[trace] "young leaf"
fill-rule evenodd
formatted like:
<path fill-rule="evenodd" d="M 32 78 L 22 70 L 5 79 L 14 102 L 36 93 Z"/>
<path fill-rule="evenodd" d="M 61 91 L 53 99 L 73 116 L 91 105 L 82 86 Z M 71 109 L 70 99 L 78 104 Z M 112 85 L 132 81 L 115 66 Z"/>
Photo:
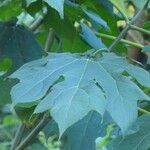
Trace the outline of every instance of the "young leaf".
<path fill-rule="evenodd" d="M 81 24 L 82 30 L 82 34 L 81 35 L 84 40 L 93 48 L 95 49 L 99 49 L 106 48 L 106 47 L 103 43 L 100 38 L 97 38 L 93 31 L 85 24 L 83 22 L 79 23 Z"/>
<path fill-rule="evenodd" d="M 106 22 L 99 16 L 93 12 L 91 11 L 84 11 L 89 18 L 93 21 L 100 26 L 103 26 L 105 28 L 109 29 L 109 28 Z"/>

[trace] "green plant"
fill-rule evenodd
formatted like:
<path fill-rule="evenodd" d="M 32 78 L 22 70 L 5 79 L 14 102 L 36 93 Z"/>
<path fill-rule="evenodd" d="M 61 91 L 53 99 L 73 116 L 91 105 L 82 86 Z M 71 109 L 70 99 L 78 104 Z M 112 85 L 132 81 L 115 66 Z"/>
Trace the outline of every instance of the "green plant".
<path fill-rule="evenodd" d="M 0 94 L 1 122 L 0 130 L 5 132 L 0 133 L 1 150 L 9 149 L 14 150 L 33 149 L 86 150 L 104 149 L 111 150 L 148 150 L 150 147 L 150 130 L 149 126 L 150 116 L 150 96 L 149 92 L 150 84 L 150 75 L 149 71 L 144 69 L 144 64 L 138 62 L 132 59 L 127 56 L 127 50 L 128 46 L 139 48 L 145 53 L 150 53 L 149 45 L 145 45 L 124 39 L 129 30 L 135 30 L 145 35 L 150 35 L 150 31 L 137 26 L 136 23 L 141 16 L 149 10 L 149 0 L 145 1 L 142 7 L 137 14 L 131 18 L 127 15 L 126 1 L 112 0 L 108 0 L 104 1 L 100 0 L 93 1 L 85 0 L 80 1 L 64 0 L 59 0 L 55 1 L 49 0 L 6 0 L 0 2 L 0 12 L 5 12 L 5 15 L 0 15 Z M 121 32 L 118 31 L 117 22 L 123 19 L 127 23 Z M 96 140 L 99 136 L 101 140 L 96 144 Z M 6 119 L 9 115 L 11 122 Z"/>

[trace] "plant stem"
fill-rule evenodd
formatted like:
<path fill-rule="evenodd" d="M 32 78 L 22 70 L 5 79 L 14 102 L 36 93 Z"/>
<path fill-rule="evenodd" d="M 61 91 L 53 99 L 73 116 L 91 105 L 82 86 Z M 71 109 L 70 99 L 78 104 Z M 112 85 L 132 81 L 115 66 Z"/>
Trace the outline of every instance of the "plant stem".
<path fill-rule="evenodd" d="M 48 12 L 48 11 L 46 7 L 43 11 L 43 15 L 39 15 L 39 17 L 34 21 L 30 27 L 30 30 L 34 32 L 35 31 L 36 31 L 38 27 L 42 24 L 44 19 Z"/>
<path fill-rule="evenodd" d="M 10 150 L 15 150 L 17 146 L 20 142 L 22 138 L 25 127 L 25 124 L 21 124 L 19 128 L 18 129 L 13 142 Z"/>
<path fill-rule="evenodd" d="M 144 109 L 138 107 L 138 111 L 142 113 L 149 114 L 150 114 L 150 112 Z"/>
<path fill-rule="evenodd" d="M 136 26 L 134 25 L 130 25 L 130 28 L 134 30 L 136 30 L 145 34 L 150 35 L 150 31 L 144 29 Z"/>
<path fill-rule="evenodd" d="M 29 143 L 34 139 L 35 139 L 35 138 L 38 134 L 45 126 L 48 122 L 49 120 L 47 116 L 45 115 L 43 115 L 43 117 L 40 121 L 29 134 L 29 136 L 28 134 L 26 138 L 25 136 L 25 139 L 20 143 L 18 147 L 17 146 L 15 150 L 22 150 L 27 146 L 28 146 Z"/>
<path fill-rule="evenodd" d="M 45 48 L 44 48 L 46 52 L 50 51 L 51 48 L 54 40 L 55 36 L 54 30 L 51 28 L 50 27 L 47 39 L 45 44 Z"/>
<path fill-rule="evenodd" d="M 130 40 L 121 39 L 120 42 L 130 45 L 134 47 L 140 48 L 141 49 L 145 47 L 141 44 L 129 41 Z M 117 37 L 110 35 L 102 33 L 96 32 L 95 33 L 96 35 L 100 37 L 107 38 L 108 39 L 115 40 Z"/>
<path fill-rule="evenodd" d="M 148 5 L 150 0 L 147 0 L 147 1 L 142 9 L 137 13 L 135 17 L 133 17 L 133 19 L 128 23 L 120 34 L 110 46 L 108 49 L 110 51 L 114 50 L 113 49 L 120 41 L 126 34 L 128 31 L 128 29 L 129 31 L 131 27 L 130 26 L 134 24 L 138 19 L 139 17 L 140 19 L 141 15 L 143 15 L 144 12 Z"/>

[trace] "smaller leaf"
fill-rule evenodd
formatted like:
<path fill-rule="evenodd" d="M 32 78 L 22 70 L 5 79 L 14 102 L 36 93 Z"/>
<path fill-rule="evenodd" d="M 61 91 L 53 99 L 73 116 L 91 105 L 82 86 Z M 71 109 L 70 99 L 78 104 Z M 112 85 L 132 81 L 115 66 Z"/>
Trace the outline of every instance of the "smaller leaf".
<path fill-rule="evenodd" d="M 57 11 L 58 11 L 59 14 L 61 18 L 64 18 L 64 0 L 44 0 L 46 3 Z"/>
<path fill-rule="evenodd" d="M 150 45 L 148 45 L 144 46 L 144 48 L 142 50 L 142 52 L 150 52 Z"/>
<path fill-rule="evenodd" d="M 109 29 L 109 28 L 106 22 L 99 16 L 98 15 L 91 11 L 84 11 L 89 18 L 93 21 L 100 26 L 102 26 L 107 29 Z"/>
<path fill-rule="evenodd" d="M 106 47 L 103 43 L 100 38 L 97 38 L 93 31 L 84 23 L 82 22 L 80 23 L 82 28 L 82 32 L 81 36 L 91 47 L 95 49 L 99 49 L 106 48 Z"/>

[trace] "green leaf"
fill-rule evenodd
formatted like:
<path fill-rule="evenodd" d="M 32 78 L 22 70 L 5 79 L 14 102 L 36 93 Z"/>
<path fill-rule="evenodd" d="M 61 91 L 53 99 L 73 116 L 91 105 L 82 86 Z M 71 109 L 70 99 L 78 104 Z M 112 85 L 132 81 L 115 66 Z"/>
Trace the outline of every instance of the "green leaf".
<path fill-rule="evenodd" d="M 33 125 L 36 121 L 36 120 L 35 116 L 32 116 L 33 112 L 34 112 L 35 106 L 29 108 L 15 107 L 14 109 L 15 113 L 17 116 L 21 121 L 22 122 L 26 124 L 26 126 L 30 127 L 34 126 Z M 34 119 L 35 117 L 35 121 Z M 24 113 L 25 112 L 27 113 Z"/>
<path fill-rule="evenodd" d="M 59 131 L 57 123 L 56 123 L 52 118 L 44 128 L 43 131 L 45 135 L 45 136 L 47 140 L 50 136 L 51 137 L 55 135 L 59 136 Z"/>
<path fill-rule="evenodd" d="M 109 1 L 111 0 L 104 0 L 106 1 L 100 0 L 99 1 L 99 3 L 104 6 L 107 10 L 113 14 L 113 6 L 111 2 Z"/>
<path fill-rule="evenodd" d="M 11 59 L 7 58 L 4 58 L 0 63 L 0 76 L 4 75 L 11 67 L 12 65 L 12 63 Z"/>
<path fill-rule="evenodd" d="M 135 124 L 135 126 L 139 126 L 139 130 L 136 133 L 128 135 L 123 138 L 119 137 L 113 141 L 112 147 L 113 145 L 113 150 L 148 150 L 146 149 L 150 148 L 150 115 L 144 115 L 142 116 L 141 116 Z"/>
<path fill-rule="evenodd" d="M 105 130 L 108 124 L 112 123 L 112 120 L 108 114 L 109 113 L 105 113 L 103 117 L 103 119 L 97 112 L 93 111 L 91 111 L 81 120 L 76 123 L 66 130 L 61 139 L 61 140 L 64 150 L 71 150 L 69 149 L 76 150 L 84 150 L 82 149 L 91 150 L 95 150 L 95 139 L 99 136 L 104 136 L 105 134 Z M 57 123 L 53 120 L 51 120 L 46 126 L 44 129 L 44 133 L 47 139 L 48 138 L 55 135 L 57 135 L 58 137 L 59 132 Z"/>
<path fill-rule="evenodd" d="M 110 32 L 109 30 L 99 29 L 101 33 L 110 34 L 108 35 L 112 34 L 114 36 L 118 36 L 119 34 L 119 32 L 116 22 L 121 19 L 119 18 L 115 15 L 114 14 L 112 11 L 112 5 L 110 1 L 111 0 L 104 1 L 101 0 L 97 1 L 94 2 L 92 1 L 87 1 L 83 3 L 84 6 L 88 8 L 88 10 L 93 10 L 91 11 L 95 13 L 100 17 L 106 22 L 107 22 L 108 25 L 110 29 Z M 124 45 L 120 44 L 118 44 L 114 50 L 117 50 L 117 52 L 126 52 L 127 49 L 126 49 Z M 107 40 L 109 39 L 102 38 L 102 40 L 106 46 L 106 47 L 110 47 L 109 46 L 112 42 L 112 40 Z M 110 11 L 107 10 L 109 9 Z"/>
<path fill-rule="evenodd" d="M 22 6 L 25 10 L 25 11 L 31 15 L 31 16 L 35 17 L 35 15 L 43 10 L 43 1 L 41 0 L 23 0 L 22 4 L 23 2 Z"/>
<path fill-rule="evenodd" d="M 17 120 L 17 118 L 11 115 L 5 115 L 5 117 L 3 118 L 1 118 L 0 131 L 0 145 L 6 142 L 7 143 L 8 143 L 12 140 L 15 133 L 20 122 L 21 121 Z M 6 144 L 5 146 L 7 146 Z"/>
<path fill-rule="evenodd" d="M 64 0 L 44 0 L 46 3 L 57 11 L 58 11 L 59 14 L 61 18 L 64 18 Z"/>
<path fill-rule="evenodd" d="M 22 26 L 18 25 L 16 25 L 16 19 L 5 22 L 0 22 L 0 60 L 7 59 L 5 58 L 12 60 L 12 67 L 11 72 L 17 69 L 22 65 L 25 63 L 35 59 L 41 58 L 44 53 L 40 46 L 39 45 L 35 40 L 33 34 L 28 30 Z"/>
<path fill-rule="evenodd" d="M 125 77 L 122 72 L 126 71 L 132 76 L 138 80 L 143 85 L 150 86 L 150 74 L 141 68 L 128 64 L 125 59 L 116 55 L 112 53 L 103 53 L 104 56 L 94 60 L 92 58 L 80 57 L 77 55 L 66 53 L 60 54 L 56 54 L 50 53 L 47 57 L 39 60 L 28 63 L 11 75 L 11 78 L 17 78 L 21 81 L 17 85 L 12 88 L 11 94 L 14 106 L 20 104 L 21 106 L 33 104 L 33 103 L 38 104 L 35 110 L 35 113 L 40 113 L 49 110 L 52 116 L 57 123 L 59 127 L 60 135 L 69 127 L 84 117 L 89 111 L 94 110 L 98 112 L 102 115 L 106 109 L 110 114 L 114 120 L 119 126 L 124 134 L 129 128 L 136 119 L 137 117 L 137 100 L 150 100 L 150 98 L 146 95 L 143 92 L 135 83 L 131 81 L 129 77 Z M 56 82 L 60 76 L 64 76 L 64 81 L 56 83 Z M 144 75 L 145 79 L 142 78 Z"/>
<path fill-rule="evenodd" d="M 109 104 L 107 108 L 108 112 L 110 113 L 112 117 L 117 123 L 121 128 L 123 132 L 124 135 L 130 127 L 135 120 L 136 122 L 137 116 L 137 100 L 149 100 L 149 99 L 136 85 L 127 78 L 125 77 L 117 76 L 115 77 L 119 93 L 119 96 L 115 99 L 109 101 Z M 123 114 L 120 114 L 121 112 Z M 119 111 L 120 113 L 118 113 Z"/>
<path fill-rule="evenodd" d="M 43 81 L 47 82 L 48 87 L 44 87 L 47 89 L 51 85 L 58 79 L 60 75 L 62 75 L 66 78 L 65 81 L 60 83 L 55 86 L 55 90 L 52 90 L 41 102 L 36 109 L 35 112 L 36 113 L 42 112 L 51 108 L 51 114 L 57 123 L 58 123 L 60 131 L 60 135 L 70 126 L 74 123 L 81 119 L 91 110 L 96 110 L 101 114 L 103 114 L 105 108 L 106 102 L 104 95 L 98 87 L 96 86 L 89 73 L 91 67 L 94 66 L 95 70 L 99 68 L 98 64 L 96 64 L 88 59 L 78 59 L 69 55 L 62 54 L 58 57 L 50 53 L 50 57 L 54 57 L 51 61 L 55 60 L 52 63 L 56 62 L 55 67 L 50 68 L 48 72 L 43 70 L 43 75 L 40 75 L 41 79 L 42 82 L 39 82 L 39 84 L 28 81 L 29 84 L 32 84 L 28 90 L 28 86 L 24 87 L 22 90 L 26 91 L 21 93 L 16 97 L 16 91 L 18 91 L 18 87 L 21 91 L 20 86 L 15 88 L 12 94 L 12 97 L 14 105 L 18 103 L 29 102 L 34 100 L 38 100 L 42 95 L 43 97 L 46 91 L 43 91 L 39 92 L 41 89 L 43 85 Z M 35 95 L 32 94 L 30 98 L 29 94 L 26 92 L 32 90 L 37 90 L 38 87 L 38 91 L 35 92 Z M 107 77 L 109 81 L 110 80 L 108 74 L 104 72 L 103 76 L 106 74 L 106 79 Z M 53 103 L 55 100 L 60 102 L 58 103 L 57 104 L 53 106 Z M 75 68 L 76 72 L 76 73 L 72 70 L 71 72 L 71 68 Z M 13 77 L 17 77 L 15 74 L 11 76 Z M 46 105 L 47 101 L 50 104 Z M 75 65 L 80 64 L 79 67 Z M 89 85 L 85 82 L 88 81 Z M 53 101 L 49 101 L 50 98 Z M 97 103 L 97 105 L 93 104 Z M 62 116 L 61 114 L 63 114 L 63 118 Z M 40 65 L 43 65 L 43 61 L 42 64 Z M 62 66 L 59 65 L 62 64 Z M 101 67 L 100 68 L 103 70 Z M 65 86 L 68 85 L 67 87 Z"/>
<path fill-rule="evenodd" d="M 117 6 L 117 9 L 118 7 L 123 15 L 124 13 L 124 16 L 127 16 L 127 9 L 125 4 L 125 0 L 120 0 L 122 1 L 118 0 L 111 0 L 109 1 L 113 3 L 111 4 L 115 4 L 113 5 Z"/>
<path fill-rule="evenodd" d="M 97 113 L 93 111 L 92 111 L 88 113 L 88 115 L 78 122 L 69 128 L 64 134 L 62 138 L 64 149 L 65 150 L 95 150 L 95 139 L 99 136 L 103 129 L 101 128 L 102 124 L 101 123 L 102 119 L 100 115 Z"/>
<path fill-rule="evenodd" d="M 0 20 L 4 20 L 6 21 L 11 18 L 14 17 L 18 16 L 22 11 L 21 1 L 19 0 L 2 0 L 4 1 L 0 2 Z"/>
<path fill-rule="evenodd" d="M 82 11 L 78 8 L 73 8 L 66 5 L 65 6 L 65 16 L 63 20 L 61 19 L 60 18 L 58 14 L 54 10 L 50 9 L 49 8 L 48 13 L 46 17 L 45 16 L 44 26 L 47 32 L 49 31 L 49 28 L 53 28 L 58 36 L 61 42 L 62 42 L 61 46 L 61 50 L 69 52 L 83 52 L 88 51 L 86 50 L 90 48 L 90 46 L 85 43 L 81 38 L 78 31 L 74 26 L 74 21 L 80 21 L 80 20 L 83 15 Z M 58 48 L 54 47 L 53 46 L 52 50 L 56 50 Z M 44 32 L 43 34 L 45 34 Z"/>
<path fill-rule="evenodd" d="M 144 46 L 144 48 L 142 50 L 142 52 L 150 52 L 150 45 L 148 45 Z"/>
<path fill-rule="evenodd" d="M 11 115 L 6 116 L 3 120 L 3 125 L 5 126 L 9 126 L 13 125 L 18 124 L 20 123 L 18 119 L 15 117 Z"/>
<path fill-rule="evenodd" d="M 12 81 L 3 79 L 14 71 L 18 69 L 19 67 L 25 63 L 36 59 L 41 58 L 44 53 L 40 46 L 39 45 L 35 40 L 33 35 L 30 31 L 26 29 L 22 26 L 18 25 L 16 25 L 16 19 L 14 19 L 7 22 L 0 22 L 0 61 L 7 60 L 9 59 L 9 63 L 8 61 L 3 62 L 6 63 L 5 66 L 0 66 L 0 68 L 3 67 L 3 70 L 7 66 L 8 68 L 11 64 L 11 68 L 7 71 L 7 73 L 3 75 L 4 76 L 0 78 L 0 104 L 8 102 L 10 102 L 10 87 L 16 83 L 16 81 Z"/>
<path fill-rule="evenodd" d="M 11 102 L 11 98 L 10 93 L 12 86 L 13 86 L 18 82 L 15 80 L 13 80 L 0 78 L 0 106 L 4 106 L 2 105 L 7 104 Z"/>

